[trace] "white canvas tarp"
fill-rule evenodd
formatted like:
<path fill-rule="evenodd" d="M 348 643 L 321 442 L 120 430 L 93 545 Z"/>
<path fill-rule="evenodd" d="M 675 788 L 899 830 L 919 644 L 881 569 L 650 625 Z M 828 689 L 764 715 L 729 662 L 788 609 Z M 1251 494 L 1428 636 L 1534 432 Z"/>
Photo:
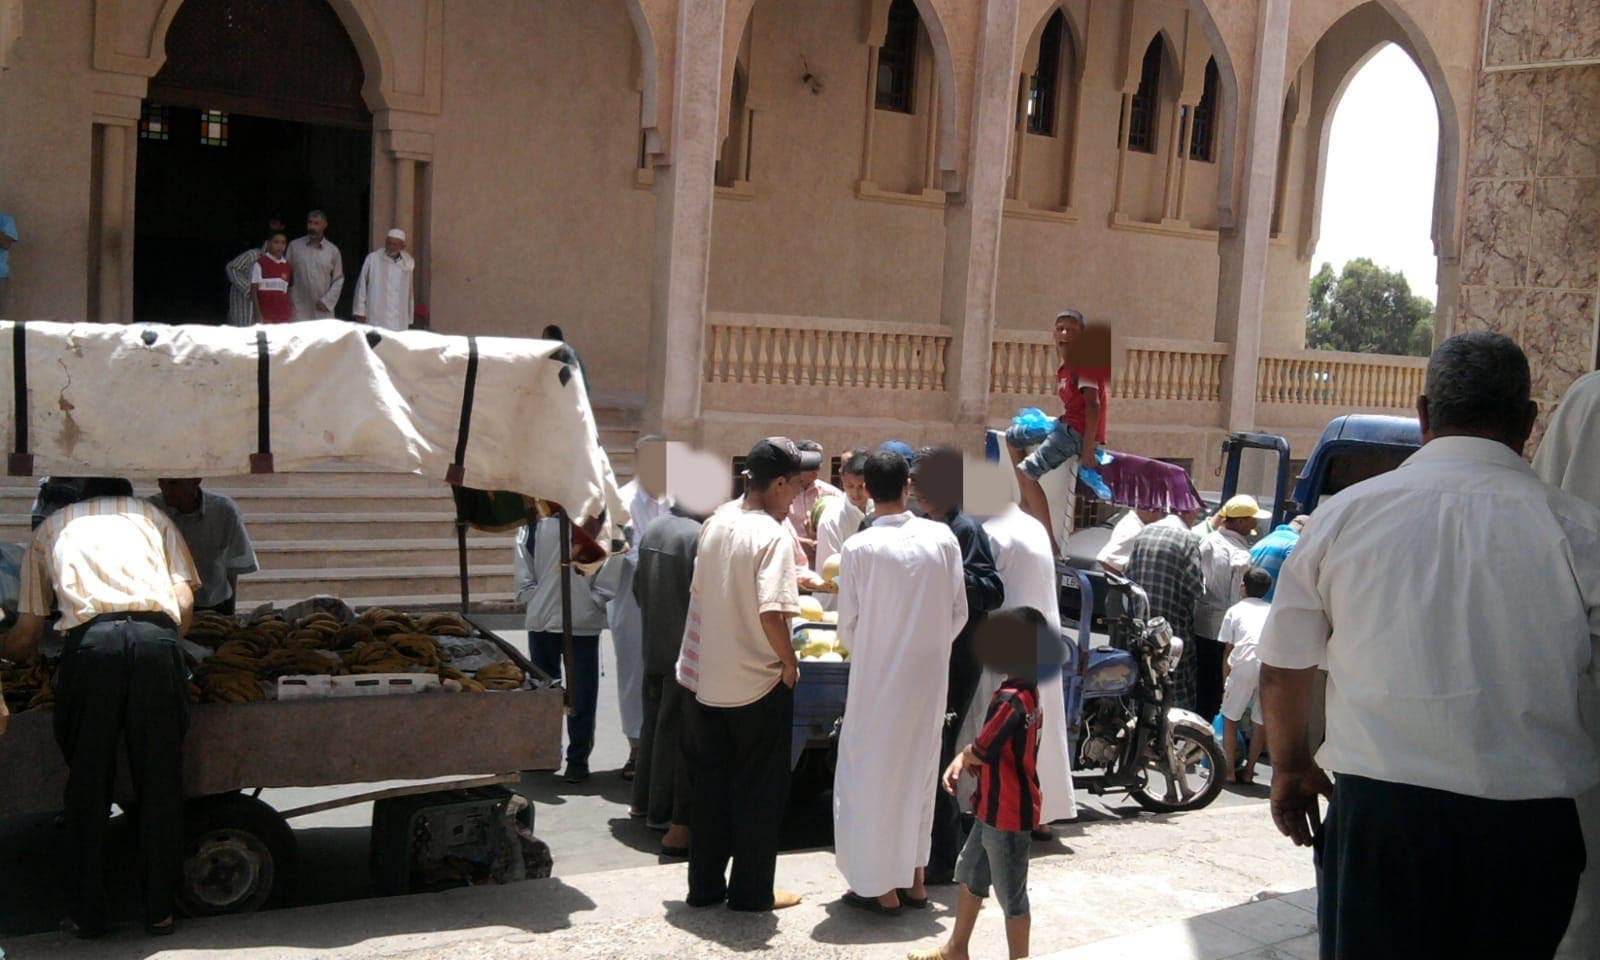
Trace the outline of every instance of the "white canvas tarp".
<path fill-rule="evenodd" d="M 218 477 L 247 474 L 258 443 L 258 330 L 267 334 L 270 389 L 270 446 L 276 473 L 359 467 L 415 473 L 444 481 L 456 455 L 469 355 L 468 338 L 417 331 L 391 332 L 334 319 L 250 328 L 38 322 L 26 324 L 27 437 L 36 475 L 111 475 L 142 479 L 166 476 Z M 607 512 L 609 528 L 619 528 L 627 516 L 577 368 L 550 357 L 561 345 L 551 341 L 480 337 L 476 387 L 460 484 L 478 489 L 511 491 L 560 503 L 579 521 Z M 6 454 L 16 450 L 14 323 L 0 321 L 0 425 Z"/>

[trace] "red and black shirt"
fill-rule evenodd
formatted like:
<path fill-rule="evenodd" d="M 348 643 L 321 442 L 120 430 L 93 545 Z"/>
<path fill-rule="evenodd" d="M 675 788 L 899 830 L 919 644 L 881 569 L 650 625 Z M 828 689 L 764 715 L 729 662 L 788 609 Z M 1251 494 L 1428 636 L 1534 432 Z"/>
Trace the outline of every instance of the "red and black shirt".
<path fill-rule="evenodd" d="M 977 787 L 973 799 L 974 814 L 979 820 L 996 829 L 1008 831 L 1032 831 L 1039 823 L 1041 804 L 1037 767 L 1037 750 L 1042 718 L 1037 687 L 1017 679 L 1007 679 L 991 701 L 983 729 L 973 744 L 972 751 L 984 764 L 977 772 Z"/>

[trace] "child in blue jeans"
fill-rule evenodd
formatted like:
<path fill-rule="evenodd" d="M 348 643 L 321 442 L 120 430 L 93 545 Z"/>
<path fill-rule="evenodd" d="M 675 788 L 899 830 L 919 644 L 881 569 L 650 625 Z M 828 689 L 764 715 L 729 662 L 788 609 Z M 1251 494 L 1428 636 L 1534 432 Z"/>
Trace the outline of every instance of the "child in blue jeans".
<path fill-rule="evenodd" d="M 1027 606 L 991 613 L 973 639 L 974 653 L 984 666 L 1008 676 L 990 702 L 983 731 L 944 771 L 943 788 L 953 795 L 963 772 L 973 772 L 978 783 L 973 799 L 974 824 L 956 865 L 955 879 L 961 885 L 956 920 L 948 942 L 933 950 L 910 953 L 910 960 L 965 960 L 979 913 L 992 888 L 1004 915 L 1009 954 L 1014 959 L 1028 956 L 1031 918 L 1027 887 L 1031 833 L 1040 820 L 1040 789 L 1037 774 L 1037 750 L 1042 721 L 1037 685 L 1038 663 L 1060 658 L 1060 641 L 1051 639 L 1042 613 Z"/>

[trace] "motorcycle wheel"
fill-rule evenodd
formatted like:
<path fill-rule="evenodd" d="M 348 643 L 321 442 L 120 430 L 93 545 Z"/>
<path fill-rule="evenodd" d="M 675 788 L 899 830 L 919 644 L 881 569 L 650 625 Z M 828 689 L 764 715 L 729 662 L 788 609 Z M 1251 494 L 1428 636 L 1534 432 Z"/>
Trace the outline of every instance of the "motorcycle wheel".
<path fill-rule="evenodd" d="M 1146 759 L 1146 784 L 1130 794 L 1139 805 L 1152 812 L 1180 812 L 1200 809 L 1210 804 L 1222 792 L 1227 762 L 1223 750 L 1208 730 L 1203 732 L 1176 725 L 1172 727 L 1174 753 L 1179 763 L 1176 771 L 1168 771 L 1164 755 Z"/>

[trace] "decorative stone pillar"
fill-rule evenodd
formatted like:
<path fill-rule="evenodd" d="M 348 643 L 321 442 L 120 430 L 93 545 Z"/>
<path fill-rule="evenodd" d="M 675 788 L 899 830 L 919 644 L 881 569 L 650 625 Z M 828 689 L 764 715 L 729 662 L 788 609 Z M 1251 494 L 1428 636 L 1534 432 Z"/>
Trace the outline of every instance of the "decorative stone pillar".
<path fill-rule="evenodd" d="M 138 122 L 148 82 L 143 77 L 118 73 L 96 72 L 91 142 L 93 151 L 89 203 L 90 224 L 89 279 L 85 318 L 103 322 L 129 323 L 133 318 L 133 276 L 135 196 Z"/>
<path fill-rule="evenodd" d="M 1254 77 L 1249 100 L 1243 156 L 1244 173 L 1237 226 L 1225 232 L 1219 244 L 1220 260 L 1216 340 L 1232 344 L 1225 394 L 1225 425 L 1231 431 L 1254 430 L 1257 404 L 1257 377 L 1263 316 L 1265 308 L 1268 255 L 1286 80 L 1287 43 L 1292 0 L 1260 0 Z"/>
<path fill-rule="evenodd" d="M 700 410 L 703 348 L 710 266 L 715 164 L 720 150 L 719 129 L 725 8 L 724 0 L 682 0 L 679 8 L 673 115 L 668 163 L 656 178 L 657 209 L 650 348 L 644 424 L 646 431 L 680 439 L 695 439 Z"/>
<path fill-rule="evenodd" d="M 1014 113 L 1015 40 L 1019 16 L 1019 0 L 986 0 L 981 18 L 973 94 L 971 143 L 963 191 L 947 207 L 942 320 L 953 329 L 948 388 L 957 395 L 956 416 L 960 424 L 978 424 L 987 421 L 988 411 L 991 345 L 994 327 L 1001 233 Z"/>

